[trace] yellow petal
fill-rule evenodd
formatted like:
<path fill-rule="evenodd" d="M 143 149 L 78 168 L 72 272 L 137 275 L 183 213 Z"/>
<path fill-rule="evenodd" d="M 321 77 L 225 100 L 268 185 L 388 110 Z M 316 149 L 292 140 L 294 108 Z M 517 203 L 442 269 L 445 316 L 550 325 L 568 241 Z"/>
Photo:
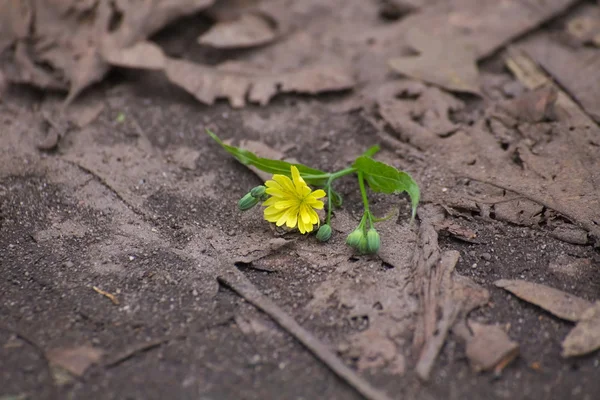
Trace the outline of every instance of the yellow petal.
<path fill-rule="evenodd" d="M 309 209 L 306 205 L 302 205 L 299 211 L 299 214 L 300 218 L 304 223 L 305 224 L 309 224 L 311 219 L 308 210 Z"/>
<path fill-rule="evenodd" d="M 295 187 L 293 183 L 289 177 L 282 175 L 274 175 L 273 178 L 281 187 L 283 191 L 287 192 L 291 194 L 295 193 Z"/>
<path fill-rule="evenodd" d="M 298 219 L 298 226 L 300 233 L 304 234 L 309 231 L 307 228 L 307 227 L 301 219 Z M 310 230 L 312 230 L 312 225 L 311 228 Z"/>
<path fill-rule="evenodd" d="M 286 209 L 298 206 L 300 202 L 296 199 L 287 199 L 285 200 L 280 200 L 276 203 L 275 207 L 278 209 Z"/>
<path fill-rule="evenodd" d="M 262 206 L 269 206 L 273 205 L 278 201 L 282 201 L 275 197 L 270 197 L 262 203 Z"/>
<path fill-rule="evenodd" d="M 302 177 L 300 175 L 299 171 L 296 166 L 291 166 L 291 170 L 292 178 L 294 184 L 297 192 L 299 193 L 303 193 L 303 188 L 305 188 L 306 184 Z"/>
<path fill-rule="evenodd" d="M 311 197 L 313 197 L 316 199 L 318 199 L 326 196 L 326 192 L 324 190 L 320 189 L 316 190 L 311 194 Z"/>
<path fill-rule="evenodd" d="M 287 192 L 281 189 L 279 185 L 277 186 L 279 187 L 270 187 L 265 190 L 265 194 L 266 193 L 270 195 L 273 196 L 280 198 L 286 198 L 290 196 Z"/>
<path fill-rule="evenodd" d="M 296 210 L 291 209 L 287 211 L 286 216 L 287 220 L 286 221 L 286 226 L 289 228 L 293 228 L 296 226 L 297 222 L 297 218 L 298 214 Z"/>

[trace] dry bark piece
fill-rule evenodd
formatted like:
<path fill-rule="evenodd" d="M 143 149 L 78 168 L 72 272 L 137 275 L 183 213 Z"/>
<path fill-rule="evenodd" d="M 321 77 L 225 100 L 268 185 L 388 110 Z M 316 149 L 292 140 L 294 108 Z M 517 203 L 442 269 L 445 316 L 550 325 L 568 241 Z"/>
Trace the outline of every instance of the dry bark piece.
<path fill-rule="evenodd" d="M 279 33 L 267 16 L 256 13 L 241 15 L 237 20 L 219 22 L 197 39 L 200 44 L 222 49 L 239 48 L 248 48 L 267 44 L 275 40 Z"/>
<path fill-rule="evenodd" d="M 600 348 L 600 301 L 598 301 L 585 311 L 581 316 L 579 321 L 562 342 L 563 351 L 562 353 L 563 357 L 581 356 L 587 354 Z"/>
<path fill-rule="evenodd" d="M 59 348 L 48 351 L 47 355 L 48 359 L 52 365 L 58 366 L 68 371 L 76 376 L 82 376 L 91 365 L 98 362 L 104 353 L 102 350 L 90 346 L 84 345 L 70 348 Z"/>
<path fill-rule="evenodd" d="M 554 288 L 549 287 L 545 285 L 529 282 L 522 280 L 507 280 L 503 279 L 495 282 L 495 286 L 505 289 L 521 299 L 538 306 L 556 316 L 562 319 L 575 322 L 580 320 L 584 312 L 593 304 L 586 300 Z"/>
<path fill-rule="evenodd" d="M 466 354 L 472 367 L 476 371 L 486 371 L 494 369 L 498 373 L 507 365 L 519 355 L 519 344 L 511 340 L 504 330 L 499 325 L 488 325 L 479 323 L 469 320 L 468 324 L 473 334 L 467 341 L 466 348 Z"/>

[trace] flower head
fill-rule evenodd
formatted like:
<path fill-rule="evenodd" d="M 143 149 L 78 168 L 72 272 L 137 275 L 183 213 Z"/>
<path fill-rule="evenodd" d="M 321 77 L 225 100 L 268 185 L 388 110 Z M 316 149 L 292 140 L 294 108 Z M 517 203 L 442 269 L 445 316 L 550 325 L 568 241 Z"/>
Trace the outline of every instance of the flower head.
<path fill-rule="evenodd" d="M 320 225 L 319 217 L 315 210 L 319 209 L 323 209 L 324 203 L 318 199 L 326 196 L 325 191 L 321 189 L 314 191 L 305 183 L 298 170 L 295 166 L 291 166 L 291 171 L 292 179 L 286 176 L 278 174 L 273 175 L 272 180 L 268 180 L 265 184 L 267 188 L 266 193 L 271 196 L 262 205 L 267 207 L 264 211 L 264 217 L 267 221 L 276 223 L 277 227 L 285 224 L 289 228 L 293 228 L 297 225 L 300 232 L 304 234 L 312 231 L 315 224 Z"/>

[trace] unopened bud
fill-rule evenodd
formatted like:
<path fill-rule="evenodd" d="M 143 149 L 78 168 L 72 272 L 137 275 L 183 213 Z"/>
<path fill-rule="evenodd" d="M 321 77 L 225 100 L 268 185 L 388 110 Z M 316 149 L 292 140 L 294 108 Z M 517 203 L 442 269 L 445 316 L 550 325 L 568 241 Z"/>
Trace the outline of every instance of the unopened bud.
<path fill-rule="evenodd" d="M 250 192 L 251 196 L 258 199 L 261 199 L 265 193 L 266 187 L 262 185 L 261 185 L 253 188 Z"/>
<path fill-rule="evenodd" d="M 367 238 L 367 244 L 366 248 L 368 253 L 377 253 L 380 247 L 380 236 L 378 232 L 373 228 L 370 228 L 367 233 L 366 240 Z"/>
<path fill-rule="evenodd" d="M 317 233 L 316 238 L 321 242 L 325 242 L 329 240 L 332 235 L 332 230 L 330 226 L 331 225 L 325 224 L 320 227 Z"/>
<path fill-rule="evenodd" d="M 346 243 L 348 245 L 354 248 L 358 248 L 360 241 L 364 238 L 364 234 L 361 228 L 357 228 L 347 236 Z"/>
<path fill-rule="evenodd" d="M 368 252 L 368 246 L 367 237 L 364 235 L 363 235 L 360 240 L 356 248 L 361 254 L 367 254 Z"/>
<path fill-rule="evenodd" d="M 253 197 L 251 193 L 248 193 L 238 201 L 238 208 L 242 211 L 246 211 L 254 207 L 254 206 L 258 204 L 259 200 L 258 198 Z"/>

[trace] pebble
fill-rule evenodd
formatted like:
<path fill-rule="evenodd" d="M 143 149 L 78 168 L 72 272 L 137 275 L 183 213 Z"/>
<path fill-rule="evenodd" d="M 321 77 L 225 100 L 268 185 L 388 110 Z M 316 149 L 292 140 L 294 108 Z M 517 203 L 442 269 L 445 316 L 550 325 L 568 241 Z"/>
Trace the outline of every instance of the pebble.
<path fill-rule="evenodd" d="M 492 257 L 490 253 L 484 252 L 486 253 L 482 253 L 481 256 L 482 259 L 487 261 L 491 260 Z"/>

